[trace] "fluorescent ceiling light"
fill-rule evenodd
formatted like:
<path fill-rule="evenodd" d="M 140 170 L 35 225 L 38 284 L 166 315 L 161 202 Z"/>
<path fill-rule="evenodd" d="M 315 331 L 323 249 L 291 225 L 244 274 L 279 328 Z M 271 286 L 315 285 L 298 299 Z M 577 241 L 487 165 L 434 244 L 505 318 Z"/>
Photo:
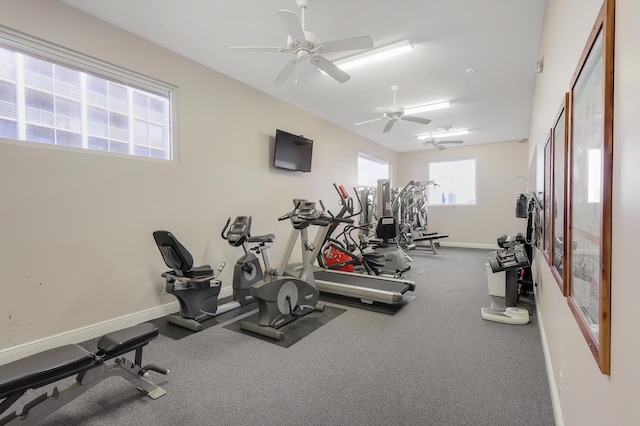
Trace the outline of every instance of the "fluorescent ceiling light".
<path fill-rule="evenodd" d="M 451 103 L 448 101 L 444 101 L 446 102 L 442 102 L 419 106 L 407 108 L 404 109 L 404 113 L 407 115 L 419 114 L 419 113 L 447 108 L 451 107 Z"/>
<path fill-rule="evenodd" d="M 462 130 L 457 130 L 445 132 L 439 132 L 422 135 L 418 136 L 418 139 L 422 140 L 426 140 L 432 138 L 443 138 L 455 136 L 467 135 L 470 132 L 466 129 L 460 129 Z"/>
<path fill-rule="evenodd" d="M 413 50 L 413 46 L 410 39 L 407 39 L 378 48 L 369 50 L 360 54 L 345 58 L 334 62 L 339 68 L 345 71 L 359 66 L 368 64 L 392 57 Z"/>

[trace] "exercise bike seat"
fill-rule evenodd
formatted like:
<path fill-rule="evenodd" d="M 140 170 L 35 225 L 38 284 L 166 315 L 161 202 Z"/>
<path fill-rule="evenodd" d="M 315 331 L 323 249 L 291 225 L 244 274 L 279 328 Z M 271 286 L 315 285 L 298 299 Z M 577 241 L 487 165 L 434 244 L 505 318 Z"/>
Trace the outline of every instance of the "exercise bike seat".
<path fill-rule="evenodd" d="M 189 251 L 183 246 L 171 232 L 159 230 L 152 233 L 156 243 L 167 266 L 172 269 L 175 275 L 182 276 L 186 278 L 191 278 L 213 276 L 214 274 L 213 268 L 209 265 L 204 265 L 196 267 L 193 266 L 193 258 Z"/>
<path fill-rule="evenodd" d="M 376 229 L 376 237 L 383 241 L 377 245 L 381 246 L 385 246 L 389 245 L 390 241 L 397 237 L 397 222 L 395 218 L 396 217 L 387 216 L 381 217 L 378 221 Z"/>
<path fill-rule="evenodd" d="M 252 243 L 271 243 L 275 241 L 275 235 L 273 234 L 267 234 L 263 235 L 250 237 L 247 238 L 247 242 Z"/>

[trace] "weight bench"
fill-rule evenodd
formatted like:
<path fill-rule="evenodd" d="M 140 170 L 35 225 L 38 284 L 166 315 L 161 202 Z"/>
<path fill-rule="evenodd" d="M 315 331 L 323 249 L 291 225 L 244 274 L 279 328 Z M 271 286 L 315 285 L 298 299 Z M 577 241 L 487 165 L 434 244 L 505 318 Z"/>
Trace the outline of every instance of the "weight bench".
<path fill-rule="evenodd" d="M 424 234 L 418 237 L 414 237 L 412 240 L 416 248 L 431 250 L 433 254 L 437 254 L 437 248 L 440 245 L 438 240 L 442 238 L 448 238 L 450 234 L 441 234 L 434 233 L 430 234 Z M 419 244 L 422 242 L 428 242 L 428 245 L 424 244 Z"/>
<path fill-rule="evenodd" d="M 76 381 L 61 391 L 55 386 L 50 396 L 46 392 L 25 404 L 20 415 L 15 411 L 0 418 L 0 425 L 34 425 L 106 378 L 113 376 L 120 376 L 132 383 L 141 391 L 153 399 L 161 397 L 166 391 L 146 379 L 150 370 L 165 374 L 169 371 L 152 363 L 142 367 L 142 348 L 158 336 L 158 328 L 149 322 L 107 334 L 99 339 L 96 352 L 90 352 L 75 344 L 66 345 L 41 352 L 1 366 L 0 368 L 0 417 L 29 390 L 38 388 L 77 374 Z M 135 350 L 135 361 L 131 362 L 118 356 Z M 104 362 L 117 357 L 112 364 L 108 365 Z"/>

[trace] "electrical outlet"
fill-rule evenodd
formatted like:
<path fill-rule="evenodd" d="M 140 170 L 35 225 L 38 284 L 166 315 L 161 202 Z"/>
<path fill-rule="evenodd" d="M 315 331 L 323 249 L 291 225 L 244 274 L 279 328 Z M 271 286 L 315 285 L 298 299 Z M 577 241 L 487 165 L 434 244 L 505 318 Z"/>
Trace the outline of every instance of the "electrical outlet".
<path fill-rule="evenodd" d="M 562 370 L 560 370 L 559 373 L 559 383 L 557 384 L 558 390 L 558 397 L 561 397 L 563 393 L 563 385 L 564 381 L 563 378 L 564 378 Z"/>

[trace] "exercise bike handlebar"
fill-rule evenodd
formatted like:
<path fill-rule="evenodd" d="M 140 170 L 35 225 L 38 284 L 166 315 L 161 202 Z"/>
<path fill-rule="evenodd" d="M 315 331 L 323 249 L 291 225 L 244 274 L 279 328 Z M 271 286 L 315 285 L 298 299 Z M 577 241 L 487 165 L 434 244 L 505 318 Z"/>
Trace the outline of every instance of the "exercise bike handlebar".
<path fill-rule="evenodd" d="M 292 212 L 289 212 L 279 217 L 278 218 L 277 220 L 280 221 L 286 220 L 290 218 L 292 214 Z"/>
<path fill-rule="evenodd" d="M 231 217 L 229 217 L 221 232 L 221 236 L 224 240 L 228 240 L 227 235 L 225 235 L 225 231 L 226 231 L 230 223 L 231 219 Z"/>
<path fill-rule="evenodd" d="M 350 217 L 338 217 L 334 216 L 331 212 L 328 211 L 328 212 L 330 216 L 330 222 L 333 223 L 340 223 L 353 224 L 354 220 Z"/>
<path fill-rule="evenodd" d="M 353 199 L 342 185 L 337 185 L 334 183 L 333 185 L 340 197 L 340 201 L 342 206 L 339 216 L 344 217 L 353 217 L 359 215 L 362 211 L 362 206 L 358 196 L 357 198 L 360 206 L 360 210 L 356 212 L 354 210 L 354 206 Z M 353 189 L 355 194 L 357 195 L 357 189 L 354 187 Z"/>

